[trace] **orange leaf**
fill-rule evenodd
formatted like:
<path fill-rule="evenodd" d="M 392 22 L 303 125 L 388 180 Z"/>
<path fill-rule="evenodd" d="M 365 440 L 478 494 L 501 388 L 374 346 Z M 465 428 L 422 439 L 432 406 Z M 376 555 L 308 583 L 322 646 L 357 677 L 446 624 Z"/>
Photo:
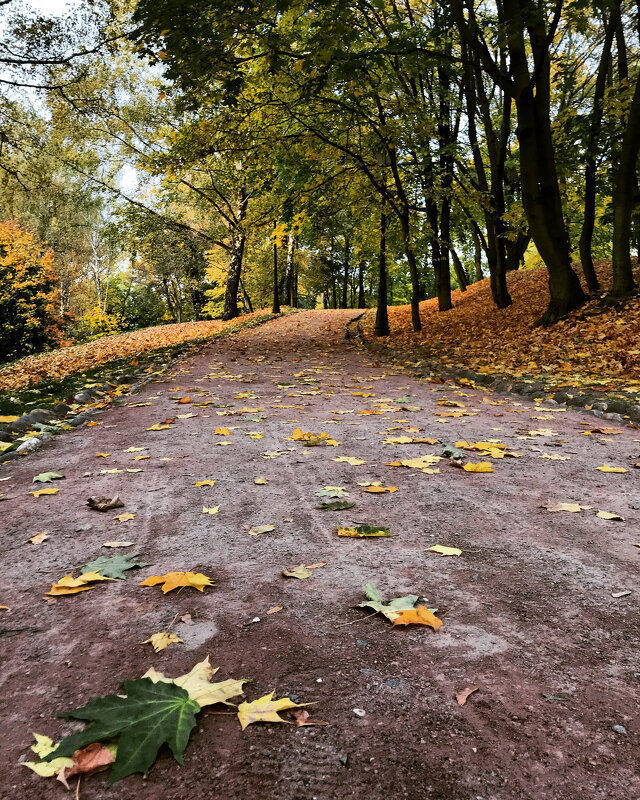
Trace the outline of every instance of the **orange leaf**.
<path fill-rule="evenodd" d="M 436 631 L 442 626 L 443 622 L 438 618 L 425 606 L 420 605 L 413 609 L 404 610 L 397 612 L 398 616 L 394 618 L 393 625 L 400 625 L 417 624 L 429 626 Z"/>

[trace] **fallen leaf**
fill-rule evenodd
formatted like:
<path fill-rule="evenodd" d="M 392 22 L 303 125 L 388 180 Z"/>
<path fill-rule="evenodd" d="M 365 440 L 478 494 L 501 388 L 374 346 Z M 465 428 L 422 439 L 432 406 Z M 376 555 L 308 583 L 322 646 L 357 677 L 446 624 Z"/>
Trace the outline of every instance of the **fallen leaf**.
<path fill-rule="evenodd" d="M 401 466 L 410 468 L 423 469 L 430 467 L 442 460 L 441 457 L 430 454 L 414 458 L 391 462 L 388 463 L 387 466 L 399 467 Z"/>
<path fill-rule="evenodd" d="M 324 486 L 323 488 L 316 490 L 315 494 L 319 497 L 340 498 L 349 496 L 349 493 L 347 492 L 345 487 L 333 486 Z"/>
<path fill-rule="evenodd" d="M 220 509 L 221 505 L 216 505 L 218 506 L 211 507 L 207 507 L 203 506 L 202 509 L 202 513 L 204 514 L 208 514 L 213 515 L 218 513 Z"/>
<path fill-rule="evenodd" d="M 201 487 L 205 486 L 212 487 L 215 485 L 215 480 L 202 480 L 194 483 L 195 488 L 196 487 Z"/>
<path fill-rule="evenodd" d="M 150 643 L 153 647 L 155 653 L 158 653 L 167 648 L 172 643 L 183 643 L 183 640 L 175 634 L 170 632 L 160 632 L 152 635 L 149 639 L 145 640 L 142 644 Z"/>
<path fill-rule="evenodd" d="M 596 516 L 602 519 L 614 521 L 624 521 L 623 517 L 615 513 L 608 512 L 600 510 L 598 510 Z"/>
<path fill-rule="evenodd" d="M 145 430 L 150 431 L 158 431 L 168 429 L 170 428 L 170 425 L 168 424 L 155 423 L 155 424 Z"/>
<path fill-rule="evenodd" d="M 316 507 L 316 509 L 326 511 L 332 511 L 343 510 L 354 507 L 356 505 L 354 502 L 344 501 L 334 501 L 332 502 L 326 502 Z"/>
<path fill-rule="evenodd" d="M 257 485 L 268 485 L 268 480 L 263 477 L 259 477 L 254 479 L 254 484 Z"/>
<path fill-rule="evenodd" d="M 558 461 L 564 461 L 572 459 L 570 456 L 565 456 L 558 454 L 544 454 L 539 457 L 542 459 Z"/>
<path fill-rule="evenodd" d="M 224 427 L 216 427 L 214 433 L 216 435 L 227 436 L 231 435 L 231 431 L 228 428 Z"/>
<path fill-rule="evenodd" d="M 101 575 L 97 572 L 89 572 L 82 574 L 77 578 L 73 578 L 72 573 L 70 573 L 59 580 L 57 583 L 53 584 L 50 591 L 45 594 L 55 596 L 70 595 L 96 588 L 89 584 L 100 581 L 109 580 L 113 579 Z"/>
<path fill-rule="evenodd" d="M 288 568 L 282 571 L 282 576 L 287 577 L 296 578 L 301 580 L 311 577 L 313 573 L 302 563 L 294 567 Z"/>
<path fill-rule="evenodd" d="M 9 424 L 16 421 L 21 418 L 19 416 L 11 415 L 0 415 L 0 423 L 5 423 Z"/>
<path fill-rule="evenodd" d="M 109 541 L 102 543 L 104 547 L 114 548 L 127 547 L 131 546 L 135 543 L 127 541 Z"/>
<path fill-rule="evenodd" d="M 149 566 L 149 563 L 133 561 L 140 553 L 135 553 L 127 555 L 119 555 L 111 557 L 101 556 L 85 565 L 81 569 L 81 578 L 88 573 L 98 573 L 105 577 L 115 579 L 125 579 L 124 572 L 132 568 Z"/>
<path fill-rule="evenodd" d="M 165 595 L 168 592 L 180 587 L 192 587 L 202 592 L 206 586 L 210 586 L 214 585 L 210 578 L 201 573 L 174 571 L 161 576 L 151 576 L 139 584 L 142 586 L 154 586 L 159 584 L 163 584 L 162 591 Z"/>
<path fill-rule="evenodd" d="M 142 460 L 149 460 L 150 457 L 146 455 L 138 455 L 140 456 L 135 456 L 132 460 L 136 462 Z"/>
<path fill-rule="evenodd" d="M 488 473 L 495 472 L 491 463 L 489 462 L 482 462 L 474 463 L 468 462 L 463 465 L 462 469 L 467 472 L 482 473 Z"/>
<path fill-rule="evenodd" d="M 622 597 L 630 595 L 632 592 L 629 590 L 621 590 L 623 591 L 616 592 L 612 592 L 611 594 L 612 598 L 618 599 Z"/>
<path fill-rule="evenodd" d="M 121 499 L 117 496 L 110 498 L 104 496 L 96 497 L 91 496 L 87 500 L 87 504 L 91 509 L 103 512 L 116 508 L 123 507 L 125 506 Z"/>
<path fill-rule="evenodd" d="M 96 772 L 104 770 L 114 763 L 117 750 L 117 744 L 113 743 L 106 745 L 98 742 L 94 742 L 86 747 L 77 751 L 73 754 L 72 763 L 69 767 L 63 767 L 57 777 L 62 782 L 69 788 L 67 783 L 67 779 L 76 775 L 90 775 Z"/>
<path fill-rule="evenodd" d="M 123 452 L 127 453 L 138 452 L 148 449 L 144 447 L 134 447 L 132 446 L 123 451 Z"/>
<path fill-rule="evenodd" d="M 123 471 L 117 468 L 114 468 L 110 469 L 101 470 L 99 474 L 121 474 L 122 472 Z"/>
<path fill-rule="evenodd" d="M 541 507 L 552 512 L 562 512 L 560 511 L 575 513 L 585 510 L 589 510 L 593 507 L 574 503 L 562 503 L 550 504 Z"/>
<path fill-rule="evenodd" d="M 443 622 L 432 613 L 426 606 L 419 605 L 412 609 L 400 610 L 393 620 L 393 625 L 401 625 L 418 624 L 432 627 L 436 631 L 442 626 Z"/>
<path fill-rule="evenodd" d="M 165 742 L 171 745 L 173 755 L 180 763 L 192 729 L 197 724 L 195 715 L 200 709 L 200 705 L 190 698 L 186 690 L 172 683 L 154 682 L 147 678 L 122 682 L 126 695 L 111 695 L 93 698 L 87 706 L 69 711 L 59 716 L 79 718 L 93 723 L 83 730 L 63 738 L 54 751 L 46 756 L 45 760 L 72 755 L 79 749 L 97 740 L 119 737 L 118 751 L 107 782 L 107 786 L 135 772 L 148 772 L 154 761 L 160 748 Z"/>
<path fill-rule="evenodd" d="M 388 486 L 390 487 L 378 486 L 373 485 L 369 487 L 362 490 L 367 493 L 381 494 L 386 493 L 394 493 L 398 491 L 398 487 Z"/>
<path fill-rule="evenodd" d="M 96 456 L 105 458 L 110 457 L 111 454 L 109 453 L 100 452 L 96 452 Z"/>
<path fill-rule="evenodd" d="M 299 709 L 292 712 L 292 715 L 295 719 L 295 723 L 296 727 L 309 726 L 325 726 L 329 724 L 328 722 L 310 719 L 309 712 L 304 709 Z"/>
<path fill-rule="evenodd" d="M 336 457 L 330 460 L 337 462 L 342 462 L 347 463 L 354 466 L 362 465 L 366 463 L 366 461 L 355 457 L 347 456 L 339 456 L 341 457 Z"/>
<path fill-rule="evenodd" d="M 268 615 L 280 612 L 284 607 L 281 605 L 277 606 L 275 606 L 271 608 L 266 612 Z"/>
<path fill-rule="evenodd" d="M 33 544 L 38 544 L 42 543 L 45 539 L 50 538 L 46 532 L 40 532 L 29 538 L 27 541 Z"/>
<path fill-rule="evenodd" d="M 42 495 L 53 495 L 58 494 L 59 490 L 58 488 L 46 488 L 44 489 L 28 492 L 36 498 Z"/>
<path fill-rule="evenodd" d="M 299 708 L 303 706 L 310 705 L 310 703 L 297 704 L 285 697 L 278 700 L 272 700 L 275 690 L 271 693 L 251 702 L 243 702 L 238 707 L 238 717 L 243 731 L 248 725 L 258 722 L 286 722 L 279 715 L 280 711 L 292 708 Z"/>
<path fill-rule="evenodd" d="M 360 526 L 344 527 L 338 527 L 337 532 L 338 536 L 352 538 L 366 538 L 379 537 L 383 538 L 395 536 L 397 534 L 391 534 L 388 528 L 380 526 L 358 525 Z"/>
<path fill-rule="evenodd" d="M 270 532 L 275 530 L 275 526 L 267 524 L 261 525 L 251 527 L 248 534 L 255 536 L 264 533 Z"/>
<path fill-rule="evenodd" d="M 440 545 L 435 545 L 425 549 L 428 551 L 432 551 L 441 554 L 441 556 L 459 556 L 462 554 L 462 550 L 458 549 L 458 548 Z"/>
<path fill-rule="evenodd" d="M 211 667 L 208 655 L 203 661 L 198 663 L 187 673 L 174 679 L 167 678 L 164 674 L 151 667 L 142 678 L 148 678 L 155 683 L 157 682 L 174 683 L 187 691 L 189 697 L 202 707 L 219 703 L 230 705 L 229 700 L 243 693 L 243 685 L 247 680 L 239 680 L 229 679 L 216 683 L 210 683 L 210 678 L 218 672 L 218 668 Z"/>
<path fill-rule="evenodd" d="M 607 473 L 616 473 L 620 474 L 627 473 L 626 469 L 622 467 L 612 467 L 606 464 L 603 465 L 603 466 L 596 468 L 599 471 Z"/>
<path fill-rule="evenodd" d="M 479 690 L 479 687 L 475 686 L 471 686 L 464 689 L 456 695 L 456 700 L 459 705 L 464 706 L 469 696 Z"/>
<path fill-rule="evenodd" d="M 73 759 L 69 757 L 62 757 L 46 762 L 41 760 L 40 762 L 23 762 L 23 765 L 42 777 L 52 777 L 58 775 L 61 770 L 67 767 L 71 767 L 73 763 Z M 45 735 L 34 733 L 36 744 L 31 746 L 31 750 L 42 759 L 50 754 L 56 747 L 51 738 Z"/>
<path fill-rule="evenodd" d="M 113 519 L 120 522 L 124 522 L 132 520 L 135 518 L 135 514 L 131 513 L 121 513 L 123 514 L 116 515 Z"/>

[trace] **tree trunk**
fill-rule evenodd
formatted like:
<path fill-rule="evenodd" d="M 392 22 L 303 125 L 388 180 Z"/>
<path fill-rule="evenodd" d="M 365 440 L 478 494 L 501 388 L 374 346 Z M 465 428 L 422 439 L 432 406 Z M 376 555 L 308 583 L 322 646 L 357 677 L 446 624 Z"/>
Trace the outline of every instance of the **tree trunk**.
<path fill-rule="evenodd" d="M 253 308 L 252 303 L 250 297 L 247 292 L 243 281 L 240 278 L 240 287 L 242 292 L 243 300 L 247 313 L 253 313 Z"/>
<path fill-rule="evenodd" d="M 348 236 L 345 236 L 344 260 L 343 269 L 342 298 L 342 308 L 347 308 L 348 304 L 349 265 L 350 259 L 350 244 Z"/>
<path fill-rule="evenodd" d="M 230 259 L 225 291 L 224 306 L 222 320 L 229 320 L 238 316 L 238 290 L 240 281 L 245 243 L 246 238 L 243 224 L 246 218 L 248 202 L 248 194 L 244 183 L 241 188 L 239 210 L 237 217 L 237 224 L 231 231 Z"/>
<path fill-rule="evenodd" d="M 365 299 L 364 274 L 365 270 L 365 264 L 363 260 L 360 260 L 358 267 L 358 308 L 362 309 L 366 308 Z"/>
<path fill-rule="evenodd" d="M 480 240 L 474 230 L 473 240 L 474 238 L 474 250 L 475 272 L 475 281 L 478 282 L 484 279 L 482 268 L 482 248 Z"/>
<path fill-rule="evenodd" d="M 630 293 L 635 288 L 631 260 L 631 221 L 635 198 L 636 169 L 640 144 L 640 79 L 637 79 L 626 128 L 624 134 L 614 182 L 612 205 L 613 205 L 613 284 L 611 292 L 612 297 L 620 298 Z"/>
<path fill-rule="evenodd" d="M 595 223 L 596 197 L 597 181 L 596 182 L 598 146 L 603 114 L 603 102 L 606 85 L 606 79 L 611 59 L 611 49 L 614 36 L 620 20 L 620 4 L 616 2 L 605 29 L 605 36 L 598 67 L 594 93 L 590 127 L 587 137 L 586 148 L 584 191 L 584 213 L 579 245 L 580 255 L 583 272 L 589 290 L 594 293 L 599 291 L 600 287 L 593 263 L 592 250 L 592 242 Z"/>
<path fill-rule="evenodd" d="M 290 233 L 287 237 L 287 255 L 283 293 L 283 303 L 288 306 L 292 306 L 294 267 L 294 256 L 296 243 L 294 234 Z"/>
<path fill-rule="evenodd" d="M 272 314 L 279 314 L 280 312 L 279 292 L 278 281 L 278 252 L 276 236 L 274 234 L 273 251 L 273 297 Z M 274 222 L 274 230 L 277 229 L 277 218 Z"/>
<path fill-rule="evenodd" d="M 388 319 L 387 298 L 387 281 L 386 258 L 386 213 L 382 211 L 380 217 L 380 234 L 379 257 L 379 273 L 377 307 L 374 331 L 374 336 L 388 336 L 390 332 Z"/>
<path fill-rule="evenodd" d="M 457 253 L 451 245 L 449 249 L 451 254 L 458 283 L 462 292 L 466 292 L 468 286 L 470 282 L 464 267 Z"/>
<path fill-rule="evenodd" d="M 231 320 L 238 316 L 238 291 L 240 282 L 245 242 L 244 232 L 237 236 L 235 232 L 232 235 L 229 266 L 227 275 L 223 313 L 222 320 Z"/>
<path fill-rule="evenodd" d="M 549 273 L 550 302 L 547 309 L 535 324 L 540 325 L 553 324 L 572 310 L 581 306 L 587 300 L 579 280 L 571 265 L 569 246 L 557 176 L 554 148 L 551 131 L 550 106 L 550 63 L 545 19 L 537 8 L 525 4 L 523 0 L 504 0 L 505 16 L 510 26 L 508 43 L 513 77 L 518 126 L 516 132 L 519 144 L 520 166 L 523 205 L 533 240 Z M 529 70 L 523 32 L 524 25 L 528 30 L 537 77 L 534 90 Z"/>

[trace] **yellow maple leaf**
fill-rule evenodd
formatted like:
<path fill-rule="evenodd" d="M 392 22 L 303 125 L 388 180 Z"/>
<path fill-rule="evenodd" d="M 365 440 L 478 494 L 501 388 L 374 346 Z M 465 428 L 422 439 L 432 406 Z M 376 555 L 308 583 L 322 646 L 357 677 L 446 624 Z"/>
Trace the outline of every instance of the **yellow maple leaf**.
<path fill-rule="evenodd" d="M 400 625 L 417 624 L 429 626 L 436 631 L 441 627 L 443 623 L 441 619 L 437 618 L 426 606 L 419 605 L 416 608 L 398 611 L 393 620 L 393 625 Z"/>
<path fill-rule="evenodd" d="M 462 554 L 462 550 L 458 548 L 440 545 L 436 545 L 426 548 L 426 552 L 431 551 L 438 553 L 442 556 L 459 556 Z"/>
<path fill-rule="evenodd" d="M 153 647 L 155 653 L 158 653 L 167 648 L 172 643 L 183 643 L 183 640 L 176 634 L 169 632 L 154 633 L 149 639 L 142 642 L 142 644 L 150 643 Z"/>
<path fill-rule="evenodd" d="M 46 488 L 30 492 L 28 493 L 37 498 L 43 495 L 54 495 L 59 492 L 59 488 Z"/>
<path fill-rule="evenodd" d="M 612 467 L 606 464 L 603 465 L 603 466 L 596 468 L 599 471 L 606 473 L 616 473 L 620 474 L 627 473 L 627 469 L 620 467 Z"/>
<path fill-rule="evenodd" d="M 243 693 L 243 685 L 247 680 L 236 680 L 230 679 L 216 683 L 210 683 L 210 679 L 218 672 L 218 668 L 211 667 L 208 656 L 202 661 L 195 665 L 188 673 L 173 679 L 167 678 L 163 673 L 159 672 L 152 667 L 141 677 L 149 678 L 154 682 L 172 682 L 186 690 L 190 698 L 198 703 L 201 707 L 218 703 L 223 703 L 227 705 L 233 705 L 229 699 Z"/>
<path fill-rule="evenodd" d="M 158 431 L 162 430 L 167 429 L 171 426 L 167 424 L 157 423 L 156 423 L 150 427 L 145 430 L 150 431 Z"/>
<path fill-rule="evenodd" d="M 114 517 L 114 519 L 120 522 L 124 522 L 132 520 L 135 518 L 135 514 L 131 513 L 123 513 Z"/>
<path fill-rule="evenodd" d="M 96 452 L 96 456 L 105 458 L 110 457 L 111 454 L 109 453 L 100 452 Z"/>
<path fill-rule="evenodd" d="M 213 487 L 215 484 L 215 480 L 201 480 L 203 481 L 198 481 L 194 483 L 195 488 L 196 487 L 201 487 L 206 486 Z"/>
<path fill-rule="evenodd" d="M 28 541 L 33 544 L 38 544 L 42 543 L 45 539 L 49 538 L 47 532 L 39 532 L 34 535 L 28 538 L 27 542 Z"/>
<path fill-rule="evenodd" d="M 364 492 L 376 494 L 391 493 L 398 491 L 398 487 L 388 486 L 390 487 L 378 486 L 373 485 L 363 489 Z"/>
<path fill-rule="evenodd" d="M 11 415 L 0 415 L 0 423 L 11 423 L 16 421 L 21 418 L 19 416 Z"/>
<path fill-rule="evenodd" d="M 135 462 L 142 460 L 148 460 L 150 457 L 146 455 L 138 455 L 140 456 L 136 456 L 130 460 L 137 461 Z"/>
<path fill-rule="evenodd" d="M 182 587 L 192 587 L 202 592 L 206 586 L 210 586 L 214 585 L 210 578 L 201 573 L 174 571 L 161 576 L 151 576 L 139 584 L 142 586 L 154 586 L 163 583 L 162 590 L 164 594 L 177 588 Z"/>
<path fill-rule="evenodd" d="M 87 585 L 98 581 L 115 580 L 103 576 L 97 571 L 82 574 L 77 578 L 73 578 L 72 572 L 62 578 L 56 583 L 52 585 L 51 589 L 46 595 L 57 596 L 75 594 L 80 592 L 89 590 L 96 587 Z"/>
<path fill-rule="evenodd" d="M 583 510 L 590 510 L 593 506 L 582 505 L 578 503 L 572 503 L 560 502 L 555 504 L 548 504 L 542 507 L 549 511 L 554 512 L 559 512 L 561 511 L 573 513 L 577 513 Z"/>
<path fill-rule="evenodd" d="M 468 472 L 483 473 L 488 473 L 495 472 L 490 462 L 479 462 L 475 464 L 468 462 L 463 465 L 463 470 Z"/>
<path fill-rule="evenodd" d="M 362 465 L 366 463 L 366 461 L 355 457 L 345 456 L 339 456 L 341 457 L 336 457 L 332 459 L 332 461 L 339 462 L 347 463 L 354 466 Z"/>
<path fill-rule="evenodd" d="M 272 700 L 275 690 L 271 693 L 251 702 L 243 702 L 238 707 L 238 718 L 240 722 L 242 730 L 252 723 L 261 722 L 286 722 L 278 715 L 280 711 L 292 708 L 297 708 L 312 704 L 308 703 L 299 704 L 295 703 L 288 698 L 282 698 L 278 700 Z"/>
<path fill-rule="evenodd" d="M 203 506 L 202 511 L 203 514 L 208 514 L 213 515 L 218 513 L 220 509 L 220 505 L 216 505 L 218 506 L 211 507 L 207 507 Z"/>
<path fill-rule="evenodd" d="M 596 516 L 602 519 L 613 521 L 624 521 L 623 517 L 615 513 L 607 512 L 602 510 L 598 510 Z"/>
<path fill-rule="evenodd" d="M 226 436 L 231 435 L 231 431 L 228 428 L 224 427 L 217 427 L 214 432 L 215 436 L 216 435 Z"/>

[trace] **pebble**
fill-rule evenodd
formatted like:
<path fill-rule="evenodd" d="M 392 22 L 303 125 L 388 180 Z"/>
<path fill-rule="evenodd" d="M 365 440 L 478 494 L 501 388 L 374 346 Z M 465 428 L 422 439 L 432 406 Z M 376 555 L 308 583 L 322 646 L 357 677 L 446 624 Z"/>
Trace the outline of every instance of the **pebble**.
<path fill-rule="evenodd" d="M 612 730 L 617 733 L 620 734 L 625 735 L 627 734 L 627 730 L 624 726 L 617 724 L 612 726 Z"/>
<path fill-rule="evenodd" d="M 358 708 L 353 708 L 355 709 L 352 709 L 354 714 L 361 718 L 365 716 L 367 712 L 363 710 Z"/>

